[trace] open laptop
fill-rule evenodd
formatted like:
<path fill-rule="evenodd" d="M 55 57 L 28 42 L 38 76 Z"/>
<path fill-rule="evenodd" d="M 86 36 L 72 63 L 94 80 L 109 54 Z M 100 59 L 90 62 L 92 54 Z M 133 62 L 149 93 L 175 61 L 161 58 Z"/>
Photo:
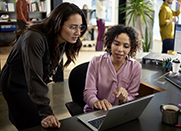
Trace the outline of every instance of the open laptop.
<path fill-rule="evenodd" d="M 95 131 L 100 131 L 105 130 L 118 125 L 135 119 L 139 117 L 142 113 L 152 98 L 153 98 L 154 94 L 153 94 L 151 95 L 150 95 L 143 97 L 140 98 L 124 104 L 115 106 L 113 107 L 108 111 L 104 111 L 102 110 L 96 111 L 89 113 L 84 114 L 77 117 L 77 118 L 85 124 L 91 129 Z M 102 120 L 102 124 L 101 122 Z"/>
<path fill-rule="evenodd" d="M 165 75 L 165 79 L 169 81 L 181 89 L 181 73 L 177 73 L 169 72 L 169 73 Z"/>

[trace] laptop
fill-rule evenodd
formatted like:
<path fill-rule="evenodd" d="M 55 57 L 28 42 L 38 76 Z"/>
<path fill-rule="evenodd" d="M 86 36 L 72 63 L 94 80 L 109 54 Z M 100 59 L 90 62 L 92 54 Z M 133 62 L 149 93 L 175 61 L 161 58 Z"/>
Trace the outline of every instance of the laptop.
<path fill-rule="evenodd" d="M 169 81 L 173 84 L 180 88 L 181 90 L 181 73 L 177 73 L 169 72 L 169 73 L 165 75 L 165 79 Z"/>
<path fill-rule="evenodd" d="M 154 94 L 150 95 L 125 103 L 121 105 L 113 106 L 109 111 L 105 111 L 101 110 L 88 113 L 81 115 L 80 114 L 77 118 L 91 129 L 94 131 L 100 131 L 105 130 L 110 128 L 127 122 L 135 119 L 139 117 L 142 113 L 152 98 L 153 98 Z"/>

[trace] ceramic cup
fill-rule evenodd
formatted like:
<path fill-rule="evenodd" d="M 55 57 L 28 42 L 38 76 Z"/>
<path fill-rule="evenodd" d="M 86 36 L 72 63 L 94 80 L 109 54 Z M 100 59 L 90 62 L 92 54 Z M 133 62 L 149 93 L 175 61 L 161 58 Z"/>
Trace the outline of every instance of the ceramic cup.
<path fill-rule="evenodd" d="M 172 125 L 174 125 L 178 123 L 179 112 L 179 108 L 177 106 L 173 105 L 166 105 L 162 104 L 160 107 L 160 110 L 162 114 L 162 121 L 167 124 Z"/>

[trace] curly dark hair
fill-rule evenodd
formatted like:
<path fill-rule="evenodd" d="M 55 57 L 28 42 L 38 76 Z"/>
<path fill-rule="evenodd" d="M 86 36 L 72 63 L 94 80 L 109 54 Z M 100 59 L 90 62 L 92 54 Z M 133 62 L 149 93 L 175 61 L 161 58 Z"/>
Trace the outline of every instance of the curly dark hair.
<path fill-rule="evenodd" d="M 131 49 L 128 55 L 133 58 L 136 54 L 136 52 L 141 50 L 142 45 L 141 38 L 139 34 L 133 27 L 122 25 L 118 25 L 114 26 L 108 29 L 109 30 L 105 33 L 104 38 L 105 43 L 104 46 L 106 48 L 105 51 L 111 54 L 111 46 L 115 38 L 122 33 L 126 33 L 129 36 L 131 45 Z"/>

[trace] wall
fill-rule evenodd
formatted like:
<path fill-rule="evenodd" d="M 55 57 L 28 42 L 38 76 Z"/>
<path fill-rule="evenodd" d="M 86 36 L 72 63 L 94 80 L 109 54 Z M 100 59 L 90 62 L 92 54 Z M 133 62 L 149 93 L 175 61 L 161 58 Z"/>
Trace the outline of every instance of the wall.
<path fill-rule="evenodd" d="M 51 4 L 50 0 L 46 0 L 47 12 L 47 17 L 51 11 Z"/>
<path fill-rule="evenodd" d="M 161 40 L 160 32 L 159 27 L 159 11 L 161 6 L 163 2 L 162 0 L 154 0 L 155 5 L 154 10 L 155 10 L 154 21 L 153 37 L 153 38 L 157 40 Z"/>

